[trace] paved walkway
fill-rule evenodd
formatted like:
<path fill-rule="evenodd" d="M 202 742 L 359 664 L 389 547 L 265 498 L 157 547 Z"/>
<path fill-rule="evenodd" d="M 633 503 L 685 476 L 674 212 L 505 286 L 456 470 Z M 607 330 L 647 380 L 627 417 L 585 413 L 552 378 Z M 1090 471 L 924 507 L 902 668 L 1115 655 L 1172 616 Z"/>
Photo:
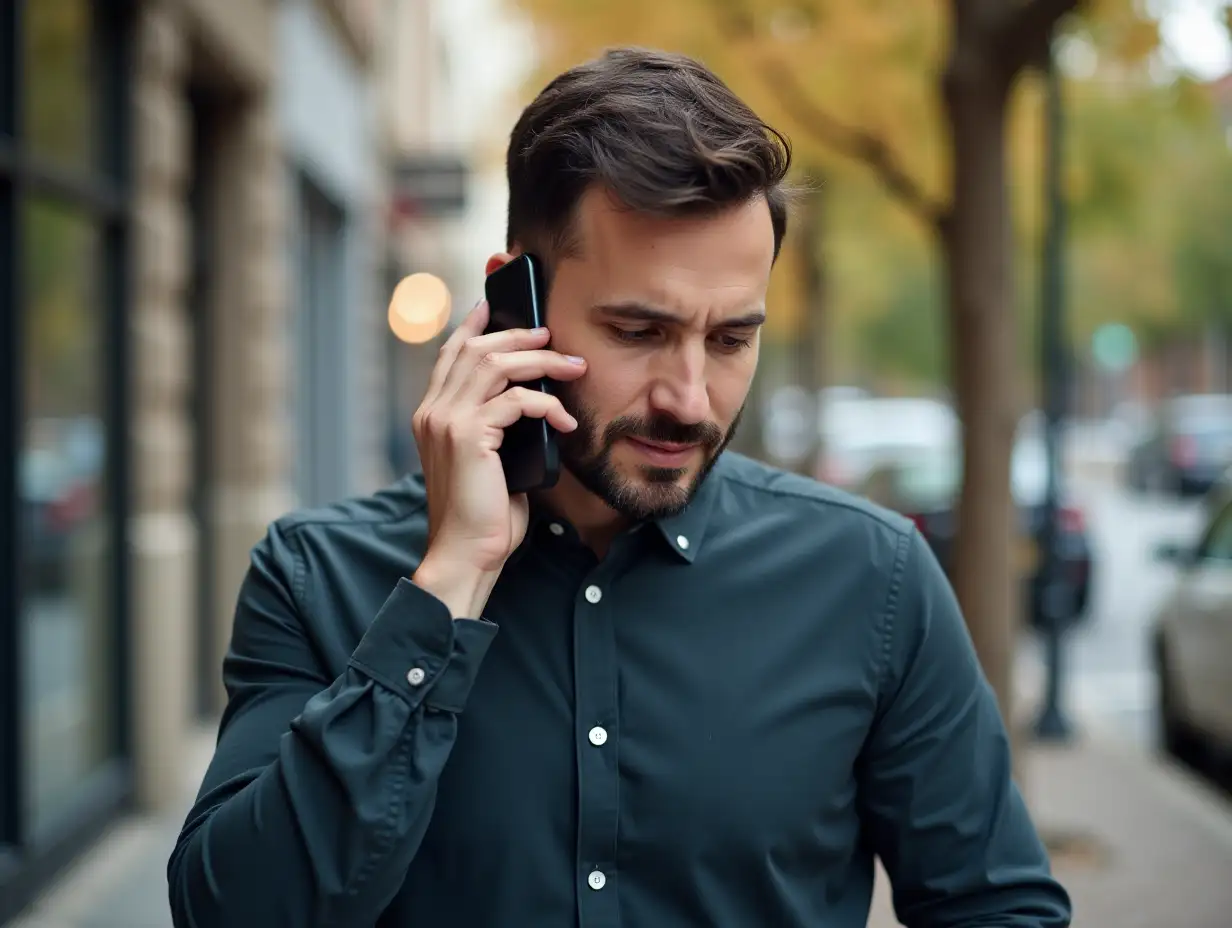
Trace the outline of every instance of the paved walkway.
<path fill-rule="evenodd" d="M 1041 830 L 1056 843 L 1054 870 L 1074 897 L 1076 928 L 1232 928 L 1232 802 L 1175 766 L 1152 760 L 1096 735 L 1063 749 L 1031 749 L 1026 766 L 1026 790 Z M 170 928 L 166 902 L 165 862 L 212 745 L 212 733 L 206 731 L 196 740 L 182 807 L 164 818 L 136 817 L 121 823 L 12 928 Z M 890 928 L 895 924 L 884 879 L 880 885 L 869 928 Z"/>
<path fill-rule="evenodd" d="M 1066 749 L 1033 749 L 1026 764 L 1025 789 L 1038 826 L 1053 849 L 1054 872 L 1072 896 L 1075 928 L 1232 928 L 1232 801 L 1177 766 L 1147 758 L 1131 749 L 1094 736 Z M 898 924 L 889 905 L 887 886 L 882 880 L 869 924 L 871 928 L 890 928 Z"/>

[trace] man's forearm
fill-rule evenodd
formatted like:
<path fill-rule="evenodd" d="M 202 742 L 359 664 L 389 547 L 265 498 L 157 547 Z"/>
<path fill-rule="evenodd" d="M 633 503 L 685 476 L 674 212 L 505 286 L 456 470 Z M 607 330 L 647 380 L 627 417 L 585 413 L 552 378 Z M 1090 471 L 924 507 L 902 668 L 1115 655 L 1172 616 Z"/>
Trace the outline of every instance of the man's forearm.
<path fill-rule="evenodd" d="M 261 705 L 242 706 L 242 688 L 235 699 L 241 706 L 223 727 L 215 763 L 227 770 L 207 776 L 207 788 L 190 816 L 168 867 L 172 915 L 177 928 L 296 928 L 328 924 L 374 924 L 399 889 L 431 819 L 438 781 L 452 748 L 458 713 L 492 633 L 479 622 L 455 623 L 438 613 L 434 629 L 416 629 L 415 603 L 427 595 L 404 580 L 374 623 L 343 674 L 330 688 L 310 698 L 285 733 L 264 730 L 267 721 L 296 715 L 273 704 L 278 688 L 264 688 Z M 439 661 L 417 660 L 417 648 L 440 633 L 440 620 L 475 641 Z M 278 742 L 277 759 L 263 768 L 226 775 L 251 744 L 269 739 Z"/>

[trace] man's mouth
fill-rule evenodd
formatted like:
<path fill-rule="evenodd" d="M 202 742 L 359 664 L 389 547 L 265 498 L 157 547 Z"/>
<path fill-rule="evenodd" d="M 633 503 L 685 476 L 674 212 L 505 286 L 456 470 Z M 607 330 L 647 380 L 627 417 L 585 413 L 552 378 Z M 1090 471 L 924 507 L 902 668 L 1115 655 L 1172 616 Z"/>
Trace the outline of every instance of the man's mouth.
<path fill-rule="evenodd" d="M 643 456 L 656 466 L 671 468 L 676 468 L 686 466 L 700 446 L 694 443 L 663 442 L 630 436 L 626 440 Z"/>

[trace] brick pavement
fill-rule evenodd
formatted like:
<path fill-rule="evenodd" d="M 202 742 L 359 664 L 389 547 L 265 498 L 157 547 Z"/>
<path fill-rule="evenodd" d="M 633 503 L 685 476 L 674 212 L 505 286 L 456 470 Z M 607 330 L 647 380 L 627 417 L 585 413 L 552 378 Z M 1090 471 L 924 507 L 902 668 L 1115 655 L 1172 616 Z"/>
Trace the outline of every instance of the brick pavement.
<path fill-rule="evenodd" d="M 1031 749 L 1026 765 L 1027 792 L 1039 825 L 1046 835 L 1075 835 L 1094 840 L 1096 853 L 1058 853 L 1054 869 L 1074 897 L 1077 928 L 1232 928 L 1232 802 L 1184 771 L 1096 735 L 1065 749 Z M 24 917 L 11 924 L 9 928 L 169 928 L 164 872 L 166 858 L 182 819 L 182 809 L 162 818 L 133 818 L 122 823 Z M 204 732 L 194 739 L 194 759 L 185 784 L 184 809 L 212 745 L 212 733 Z M 896 926 L 884 881 L 880 881 L 869 928 Z"/>

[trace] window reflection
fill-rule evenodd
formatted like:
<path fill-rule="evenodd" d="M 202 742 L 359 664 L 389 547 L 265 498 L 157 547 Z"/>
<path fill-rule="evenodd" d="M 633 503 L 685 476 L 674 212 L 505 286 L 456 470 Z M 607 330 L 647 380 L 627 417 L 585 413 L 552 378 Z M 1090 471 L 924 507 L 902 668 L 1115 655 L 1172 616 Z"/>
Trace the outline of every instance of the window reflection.
<path fill-rule="evenodd" d="M 95 90 L 94 58 L 91 45 L 92 17 L 90 0 L 39 0 L 25 3 L 23 8 L 24 96 L 24 132 L 27 144 L 35 155 L 45 155 L 77 167 L 90 167 L 94 161 L 98 111 Z"/>
<path fill-rule="evenodd" d="M 110 555 L 106 484 L 104 324 L 99 308 L 99 233 L 86 216 L 48 201 L 30 200 L 22 210 L 26 299 L 22 302 L 23 420 L 19 462 L 21 619 L 23 624 L 28 809 L 35 831 L 46 825 L 111 753 L 114 744 L 112 674 L 113 619 L 108 588 Z"/>

